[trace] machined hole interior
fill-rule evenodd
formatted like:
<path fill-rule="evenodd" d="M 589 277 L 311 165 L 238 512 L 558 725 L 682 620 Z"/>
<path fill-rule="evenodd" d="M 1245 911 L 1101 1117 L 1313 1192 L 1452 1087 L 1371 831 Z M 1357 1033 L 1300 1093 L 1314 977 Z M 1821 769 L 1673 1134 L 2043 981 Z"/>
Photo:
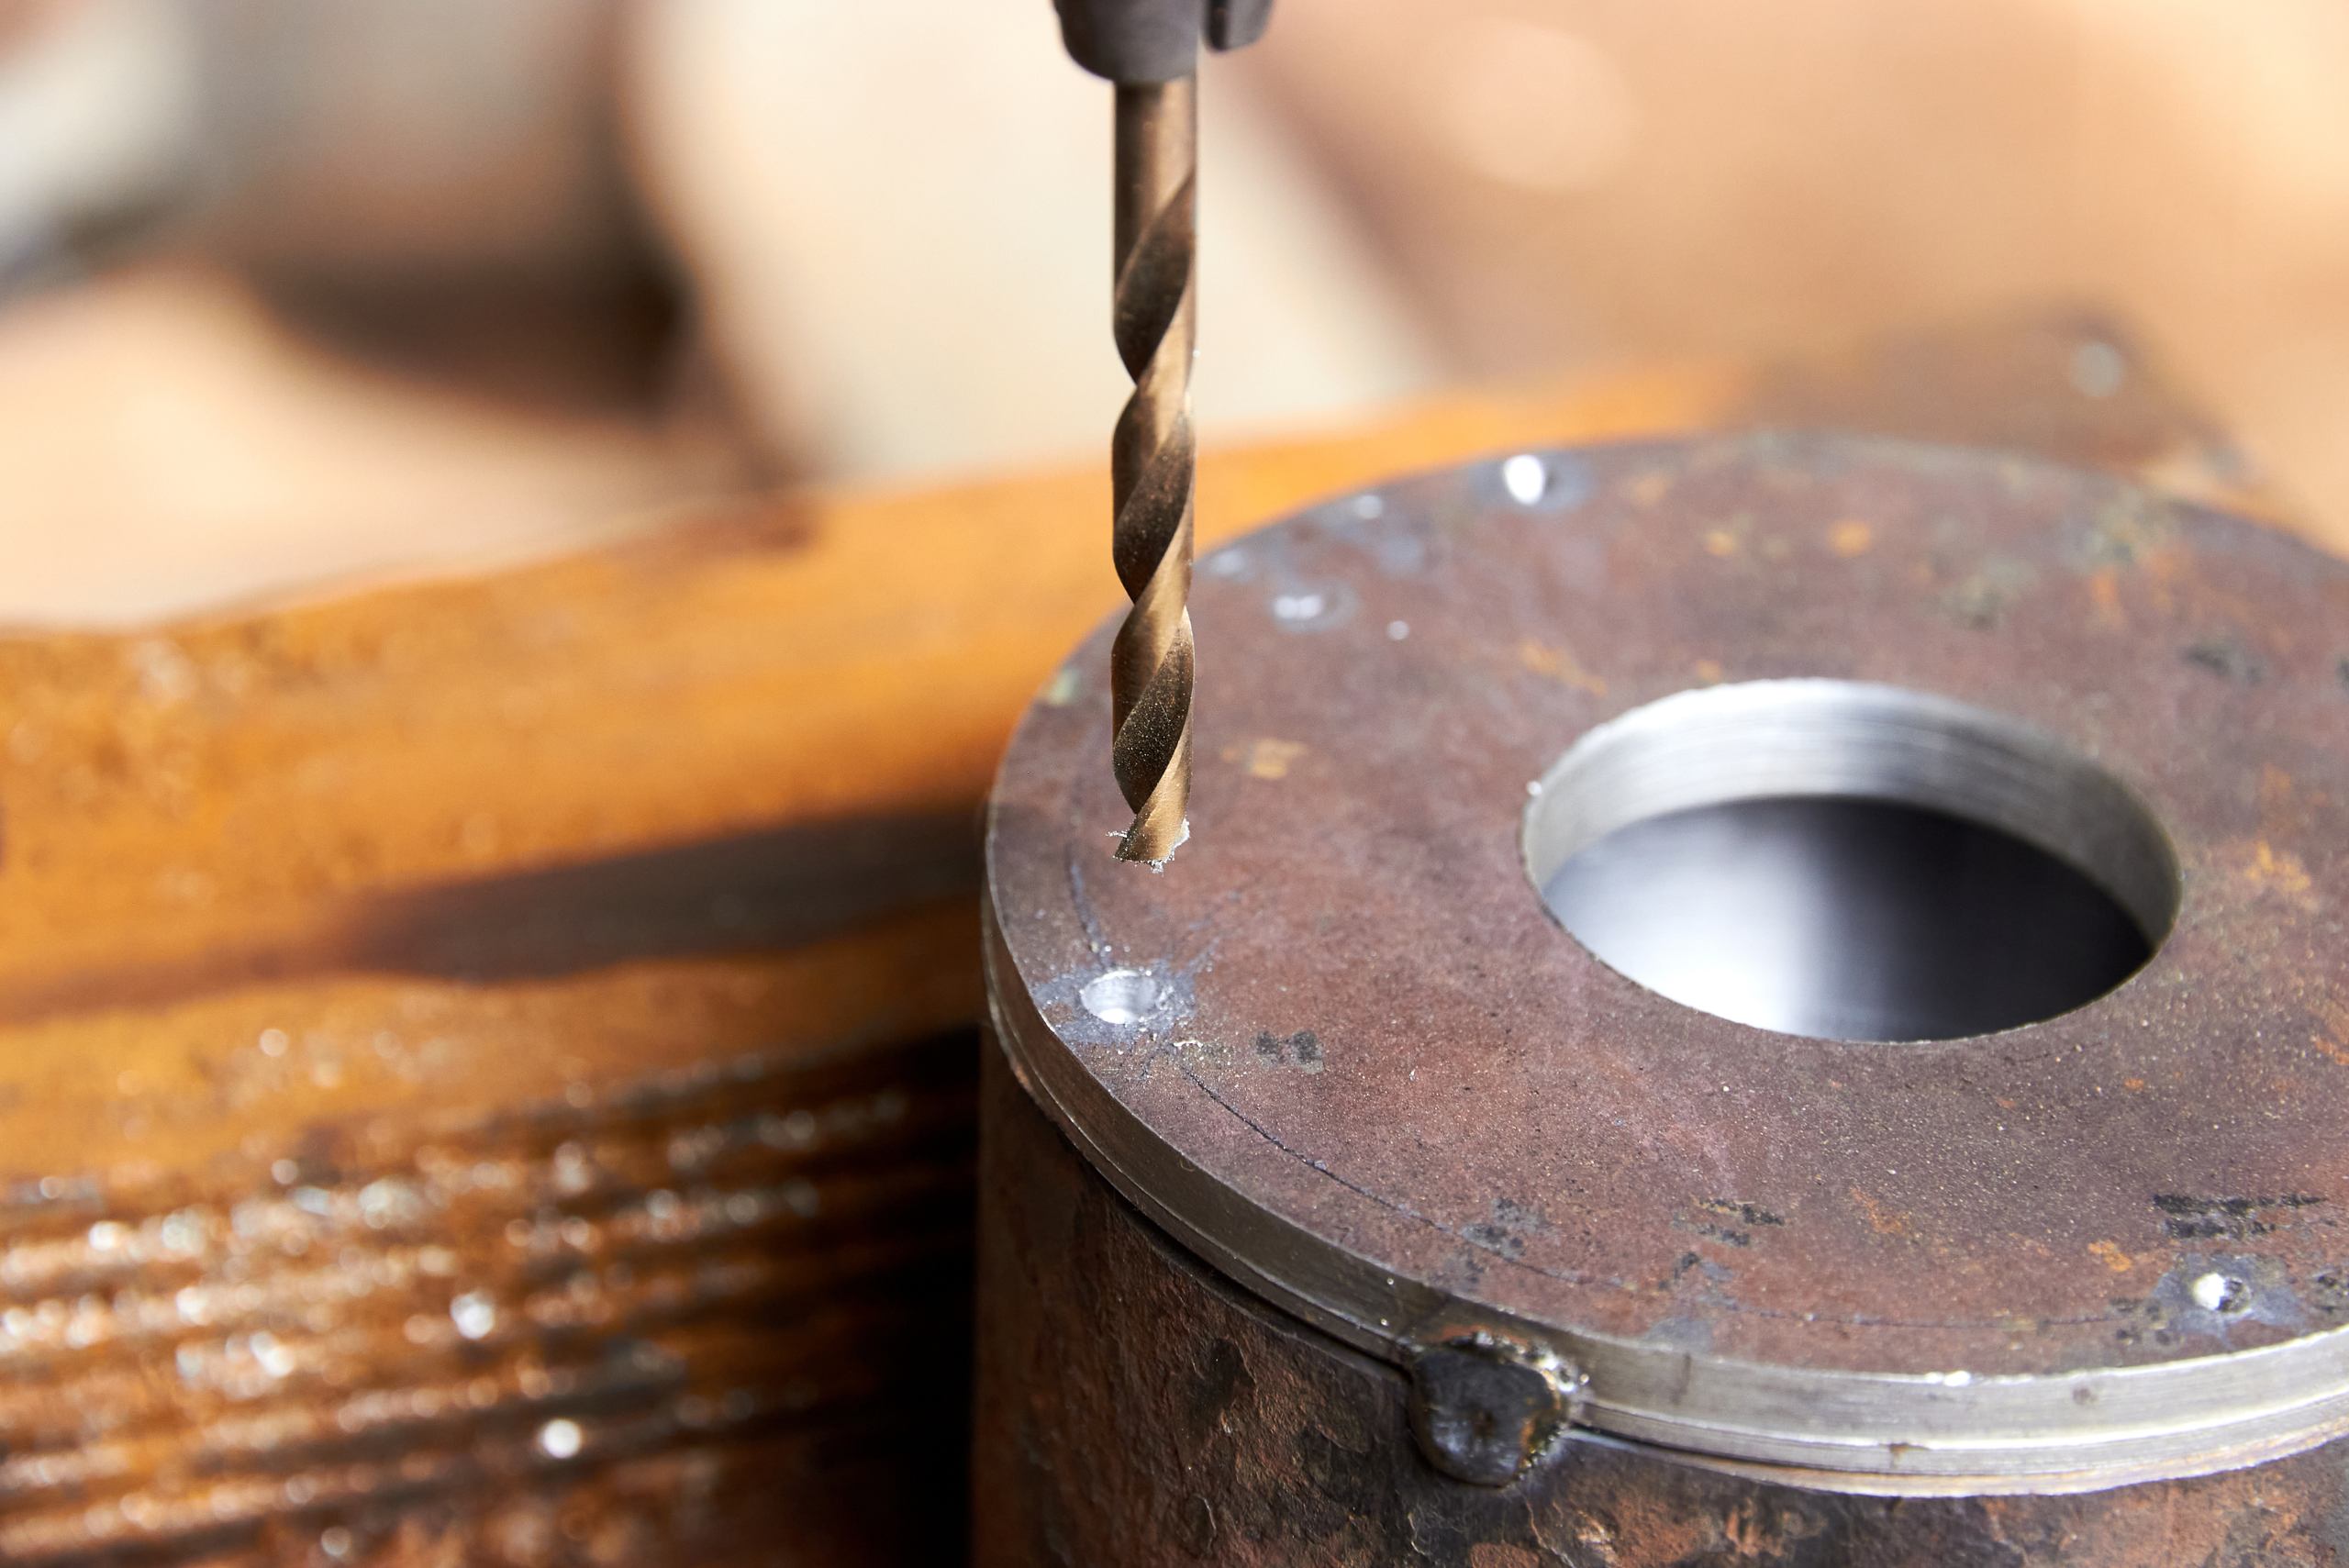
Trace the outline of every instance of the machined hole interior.
<path fill-rule="evenodd" d="M 1583 736 L 1542 779 L 1523 817 L 1526 870 L 1553 915 L 1601 961 L 1639 984 L 1692 1007 L 1763 1029 L 1833 1040 L 1892 1041 L 1963 1038 L 2043 1021 L 2105 995 L 2143 965 L 2175 925 L 2181 884 L 2174 850 L 2147 806 L 2122 782 L 2062 741 L 2021 722 L 1944 697 L 1895 687 L 1826 679 L 1736 684 L 1682 693 L 1634 710 Z"/>

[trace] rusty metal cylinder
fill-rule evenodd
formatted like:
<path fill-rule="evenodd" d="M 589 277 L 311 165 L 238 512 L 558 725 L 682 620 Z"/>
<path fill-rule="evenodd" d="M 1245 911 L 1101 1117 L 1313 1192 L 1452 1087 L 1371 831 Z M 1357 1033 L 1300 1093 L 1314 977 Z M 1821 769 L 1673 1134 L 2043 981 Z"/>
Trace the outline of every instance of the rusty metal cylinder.
<path fill-rule="evenodd" d="M 2279 534 L 2099 475 L 1998 454 L 1841 438 L 1770 436 L 1514 455 L 1328 502 L 1201 560 L 1193 845 L 1160 875 L 1118 862 L 1103 629 L 1030 708 L 998 775 L 988 837 L 987 958 L 995 1045 L 983 1118 L 976 1541 L 983 1562 L 1748 1563 L 2329 1563 L 2348 1551 L 2349 1037 L 2349 568 Z"/>

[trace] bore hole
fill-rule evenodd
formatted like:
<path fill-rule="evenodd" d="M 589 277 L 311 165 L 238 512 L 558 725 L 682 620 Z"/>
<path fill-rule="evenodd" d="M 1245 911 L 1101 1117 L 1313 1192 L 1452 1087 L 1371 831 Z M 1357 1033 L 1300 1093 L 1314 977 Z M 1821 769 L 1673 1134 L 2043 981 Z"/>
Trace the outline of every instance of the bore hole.
<path fill-rule="evenodd" d="M 2166 836 L 2133 793 L 2095 763 L 2036 728 L 1927 693 L 1853 683 L 1798 679 L 1689 691 L 1635 710 L 1586 735 L 1546 773 L 1525 813 L 1526 868 L 1553 914 L 1598 958 L 1638 983 L 1696 1009 L 1779 1032 L 1849 1040 L 1923 1040 L 1984 1034 L 2044 1020 L 2103 996 L 2141 968 L 2169 933 L 2177 911 L 2178 870 Z"/>

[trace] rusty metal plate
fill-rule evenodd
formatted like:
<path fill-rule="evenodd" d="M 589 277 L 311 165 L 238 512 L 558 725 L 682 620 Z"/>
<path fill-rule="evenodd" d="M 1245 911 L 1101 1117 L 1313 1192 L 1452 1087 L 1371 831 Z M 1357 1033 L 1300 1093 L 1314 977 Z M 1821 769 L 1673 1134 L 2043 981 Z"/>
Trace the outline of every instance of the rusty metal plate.
<path fill-rule="evenodd" d="M 1203 559 L 1193 605 L 1202 644 L 1193 842 L 1158 876 L 1116 863 L 1102 630 L 1030 711 L 1002 767 L 990 831 L 991 959 L 998 1027 L 1021 1076 L 1114 1182 L 1225 1272 L 1356 1345 L 1395 1359 L 1470 1329 L 1507 1334 L 1571 1355 L 1588 1373 L 1592 1425 L 1730 1462 L 1799 1467 L 1811 1484 L 1884 1491 L 2063 1490 L 2220 1469 L 2310 1447 L 2349 1421 L 2349 568 L 2277 534 L 2098 476 L 2008 457 L 1891 442 L 1771 436 L 1540 455 L 1537 473 L 1488 462 L 1331 502 Z M 1850 1043 L 1772 1033 L 1674 1004 L 1604 966 L 1550 918 L 1520 859 L 1527 787 L 1594 726 L 1672 693 L 1718 682 L 1823 675 L 1938 694 L 2030 724 L 2093 758 L 2152 806 L 2184 881 L 2176 930 L 2135 978 L 2078 1011 L 2000 1034 L 1926 1044 Z M 2222 1312 L 2193 1288 L 2215 1272 L 2235 1285 Z"/>

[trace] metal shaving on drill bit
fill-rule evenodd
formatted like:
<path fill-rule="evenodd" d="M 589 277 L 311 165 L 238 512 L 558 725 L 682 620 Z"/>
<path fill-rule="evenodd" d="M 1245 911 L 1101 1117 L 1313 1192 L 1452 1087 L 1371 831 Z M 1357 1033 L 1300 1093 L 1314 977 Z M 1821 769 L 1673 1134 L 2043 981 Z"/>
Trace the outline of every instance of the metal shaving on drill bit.
<path fill-rule="evenodd" d="M 1113 436 L 1114 562 L 1132 606 L 1115 640 L 1111 659 L 1114 773 L 1134 817 L 1116 851 L 1119 858 L 1162 867 L 1188 836 L 1194 649 L 1187 604 L 1191 584 L 1196 450 L 1189 405 L 1195 342 L 1197 79 L 1187 75 L 1167 83 L 1119 86 L 1117 92 L 1114 333 L 1119 354 L 1135 384 Z"/>

